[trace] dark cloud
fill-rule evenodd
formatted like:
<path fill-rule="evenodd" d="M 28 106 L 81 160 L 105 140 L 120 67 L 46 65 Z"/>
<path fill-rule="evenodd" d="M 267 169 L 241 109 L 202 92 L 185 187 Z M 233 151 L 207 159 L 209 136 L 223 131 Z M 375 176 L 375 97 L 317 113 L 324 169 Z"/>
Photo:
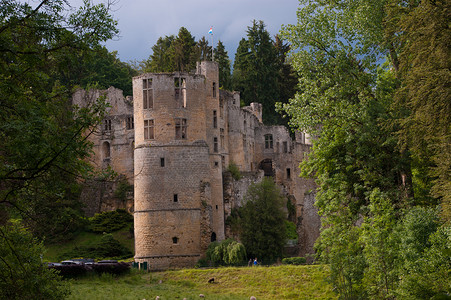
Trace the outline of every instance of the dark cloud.
<path fill-rule="evenodd" d="M 213 34 L 214 44 L 220 39 L 225 45 L 231 59 L 233 58 L 240 39 L 246 35 L 247 27 L 251 25 L 252 20 L 263 20 L 272 36 L 279 32 L 282 24 L 294 24 L 296 20 L 296 12 L 298 5 L 298 0 L 221 0 L 217 1 L 195 0 L 174 0 L 170 1 L 164 0 L 155 1 L 141 0 L 120 0 L 115 7 L 114 16 L 119 21 L 120 37 L 105 44 L 110 51 L 117 51 L 121 60 L 125 61 L 147 59 L 151 52 L 151 48 L 156 42 L 159 37 L 177 34 L 180 27 L 185 27 L 198 39 L 205 35 L 211 43 L 211 37 L 208 33 L 209 28 L 213 25 Z"/>

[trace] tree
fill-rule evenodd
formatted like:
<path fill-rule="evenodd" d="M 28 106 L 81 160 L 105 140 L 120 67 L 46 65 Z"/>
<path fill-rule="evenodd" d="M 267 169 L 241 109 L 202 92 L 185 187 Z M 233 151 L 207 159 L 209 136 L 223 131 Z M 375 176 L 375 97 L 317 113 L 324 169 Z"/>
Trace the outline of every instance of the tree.
<path fill-rule="evenodd" d="M 52 218 L 58 216 L 69 222 L 61 226 L 61 230 L 73 229 L 69 224 L 77 218 L 74 207 L 65 201 L 72 201 L 78 182 L 88 175 L 90 167 L 85 159 L 90 155 L 91 148 L 86 138 L 101 119 L 106 105 L 101 99 L 85 108 L 73 108 L 70 101 L 74 87 L 72 82 L 68 82 L 59 76 L 69 69 L 74 69 L 73 60 L 64 65 L 61 60 L 68 51 L 89 50 L 117 34 L 116 23 L 109 14 L 111 3 L 94 5 L 89 1 L 84 1 L 84 6 L 71 14 L 65 0 L 59 0 L 39 2 L 34 9 L 22 1 L 2 1 L 0 12 L 0 205 L 1 216 L 0 224 L 5 225 L 11 217 L 20 218 L 40 237 L 49 233 L 48 224 L 62 224 Z M 10 280 L 26 285 L 27 277 L 41 274 L 39 269 L 32 268 L 27 273 L 13 272 L 6 273 Z M 9 240 L 20 239 L 21 235 L 13 230 L 12 238 L 5 234 L 0 237 L 0 243 L 9 247 L 12 253 L 18 253 L 24 244 L 17 243 L 13 245 Z M 16 269 L 26 269 L 26 264 L 23 259 L 12 261 L 10 267 Z M 27 258 L 35 264 L 39 259 L 37 251 L 32 250 Z M 53 282 L 47 275 L 43 275 L 41 284 Z M 51 221 L 45 211 L 50 207 L 54 208 Z M 29 283 L 28 289 L 39 292 L 37 285 Z M 2 252 L 0 260 L 8 260 L 8 253 Z M 13 294 L 10 298 L 17 298 Z"/>
<path fill-rule="evenodd" d="M 286 217 L 283 209 L 285 202 L 279 190 L 275 184 L 272 178 L 264 178 L 261 183 L 254 184 L 249 187 L 245 200 L 245 205 L 241 208 L 240 231 L 240 239 L 244 245 L 247 252 L 250 257 L 257 257 L 261 260 L 272 261 L 278 258 L 282 257 L 282 251 L 285 244 L 286 236 L 286 227 L 285 223 Z"/>
<path fill-rule="evenodd" d="M 243 39 L 240 41 L 235 58 L 233 77 L 233 88 L 241 93 L 241 98 L 245 105 L 249 105 L 252 102 L 258 102 L 262 103 L 263 109 L 263 119 L 265 123 L 271 124 L 275 124 L 277 119 L 275 111 L 275 102 L 279 99 L 278 80 L 278 64 L 277 53 L 272 40 L 263 22 L 254 20 L 251 27 L 248 27 L 247 34 L 247 40 Z"/>
<path fill-rule="evenodd" d="M 199 61 L 211 61 L 212 59 L 212 47 L 208 45 L 208 39 L 207 41 L 204 35 L 197 43 L 196 46 L 196 53 L 197 51 L 196 57 L 200 58 L 199 59 Z"/>
<path fill-rule="evenodd" d="M 149 58 L 145 63 L 144 72 L 172 72 L 175 68 L 173 58 L 169 50 L 173 41 L 176 38 L 172 35 L 170 36 L 165 36 L 164 38 L 160 37 L 157 42 L 152 48 L 152 53 Z"/>
<path fill-rule="evenodd" d="M 195 38 L 191 34 L 185 27 L 181 27 L 179 31 L 178 35 L 172 43 L 170 50 L 173 53 L 175 65 L 175 71 L 188 72 L 195 69 L 197 60 L 196 54 L 196 45 Z"/>
<path fill-rule="evenodd" d="M 217 47 L 214 50 L 214 59 L 219 65 L 219 87 L 224 89 L 226 90 L 230 90 L 232 89 L 231 76 L 231 65 L 230 60 L 223 44 L 219 39 Z"/>
<path fill-rule="evenodd" d="M 68 295 L 70 291 L 68 286 L 59 280 L 59 276 L 52 270 L 48 269 L 46 265 L 42 263 L 41 258 L 44 252 L 44 247 L 30 233 L 17 222 L 13 222 L 0 226 L 0 299 L 61 299 Z"/>
<path fill-rule="evenodd" d="M 449 171 L 448 159 L 443 157 L 439 164 L 436 160 L 438 146 L 446 156 L 448 122 L 444 127 L 428 119 L 424 128 L 437 134 L 425 139 L 417 126 L 427 118 L 422 112 L 433 111 L 447 121 L 449 117 L 448 106 L 442 103 L 447 94 L 444 83 L 448 77 L 442 53 L 446 50 L 447 30 L 445 2 L 439 1 L 336 1 L 301 1 L 296 25 L 287 25 L 281 33 L 293 47 L 291 62 L 299 76 L 299 90 L 294 98 L 286 105 L 279 104 L 291 118 L 291 124 L 296 128 L 307 132 L 316 137 L 309 160 L 301 164 L 304 176 L 316 176 L 318 185 L 317 204 L 323 223 L 320 238 L 316 246 L 320 257 L 331 264 L 331 279 L 340 296 L 346 299 L 372 297 L 390 299 L 397 297 L 404 284 L 402 278 L 411 278 L 413 283 L 418 277 L 420 269 L 404 269 L 402 239 L 397 238 L 396 229 L 417 205 L 435 206 L 441 199 L 443 203 L 449 182 L 445 169 Z M 428 270 L 428 280 L 444 273 L 442 268 L 432 269 L 421 263 L 429 253 L 434 253 L 435 265 L 441 259 L 427 243 L 421 243 L 417 263 Z M 427 176 L 420 171 L 435 161 L 441 171 Z M 433 55 L 440 58 L 420 62 L 419 57 L 427 57 L 431 45 L 435 45 Z M 440 184 L 429 190 L 429 184 L 433 179 L 431 175 L 440 177 Z M 436 232 L 440 242 L 449 228 L 445 225 Z M 438 81 L 430 70 L 435 69 L 445 79 Z M 434 290 L 428 297 L 442 293 L 441 287 Z M 411 148 L 410 140 L 419 144 Z M 415 96 L 409 94 L 415 90 Z"/>

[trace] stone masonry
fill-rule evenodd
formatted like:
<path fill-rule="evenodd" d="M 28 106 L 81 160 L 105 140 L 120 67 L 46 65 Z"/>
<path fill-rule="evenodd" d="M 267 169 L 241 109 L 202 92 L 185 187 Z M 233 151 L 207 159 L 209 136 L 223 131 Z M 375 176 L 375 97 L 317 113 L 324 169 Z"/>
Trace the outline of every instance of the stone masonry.
<path fill-rule="evenodd" d="M 311 147 L 309 137 L 298 131 L 294 140 L 285 126 L 265 126 L 262 122 L 262 107 L 258 102 L 246 107 L 240 107 L 239 93 L 219 90 L 218 64 L 214 62 L 201 62 L 194 73 L 148 73 L 133 78 L 133 97 L 122 97 L 122 92 L 113 88 L 88 96 L 81 90 L 74 95 L 74 103 L 81 105 L 89 98 L 105 94 L 111 107 L 99 133 L 90 138 L 94 145 L 93 163 L 101 169 L 109 166 L 135 186 L 134 190 L 123 204 L 113 197 L 114 185 L 100 195 L 89 198 L 87 207 L 94 206 L 97 211 L 125 207 L 134 213 L 135 247 L 135 261 L 148 263 L 152 270 L 194 266 L 198 260 L 204 256 L 209 243 L 216 240 L 221 241 L 231 235 L 225 223 L 233 208 L 241 206 L 245 200 L 245 194 L 250 184 L 260 181 L 263 176 L 272 176 L 283 192 L 296 208 L 296 221 L 298 236 L 297 255 L 313 254 L 313 243 L 319 235 L 320 219 L 313 205 L 315 198 L 315 186 L 313 180 L 298 177 L 298 166 L 305 158 Z M 243 176 L 240 180 L 233 180 L 226 170 L 231 163 L 237 164 Z"/>

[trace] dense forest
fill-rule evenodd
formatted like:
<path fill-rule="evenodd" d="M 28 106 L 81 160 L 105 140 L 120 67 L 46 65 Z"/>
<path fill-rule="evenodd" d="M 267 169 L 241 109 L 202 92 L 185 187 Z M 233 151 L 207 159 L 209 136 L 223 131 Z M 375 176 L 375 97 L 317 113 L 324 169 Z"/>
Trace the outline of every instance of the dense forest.
<path fill-rule="evenodd" d="M 69 10 L 65 0 L 45 0 L 32 7 L 22 1 L 1 1 L 0 17 L 0 299 L 34 298 L 59 300 L 69 292 L 65 283 L 41 264 L 40 257 L 44 248 L 42 241 L 67 239 L 86 223 L 78 198 L 82 181 L 94 178 L 106 179 L 115 174 L 97 172 L 86 162 L 92 150 L 87 138 L 103 118 L 106 106 L 102 97 L 85 108 L 71 107 L 71 94 L 78 88 L 121 88 L 127 96 L 131 94 L 131 77 L 143 72 L 192 71 L 198 61 L 213 59 L 219 63 L 220 88 L 240 91 L 243 106 L 255 101 L 262 103 L 265 124 L 286 124 L 315 136 L 311 154 L 301 166 L 301 175 L 315 178 L 318 186 L 316 204 L 323 221 L 320 239 L 316 242 L 317 262 L 331 265 L 331 283 L 342 299 L 448 299 L 451 295 L 451 58 L 450 2 L 445 0 L 372 0 L 352 1 L 346 0 L 300 1 L 297 24 L 286 25 L 272 38 L 262 21 L 252 21 L 235 54 L 233 66 L 221 40 L 213 50 L 204 36 L 198 40 L 183 26 L 176 35 L 161 37 L 149 51 L 149 58 L 135 65 L 119 61 L 116 52 L 110 52 L 101 44 L 118 34 L 117 23 L 112 16 L 110 2 L 96 5 L 87 0 L 79 10 Z M 260 254 L 258 245 L 253 252 Z"/>

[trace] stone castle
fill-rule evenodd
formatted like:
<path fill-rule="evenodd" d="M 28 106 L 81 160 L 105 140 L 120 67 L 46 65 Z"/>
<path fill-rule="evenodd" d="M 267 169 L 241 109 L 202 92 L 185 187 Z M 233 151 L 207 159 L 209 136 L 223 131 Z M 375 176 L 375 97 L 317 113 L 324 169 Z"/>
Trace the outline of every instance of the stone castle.
<path fill-rule="evenodd" d="M 309 137 L 297 131 L 294 141 L 285 126 L 267 126 L 262 123 L 262 107 L 258 102 L 241 108 L 239 93 L 219 90 L 218 63 L 205 61 L 198 64 L 196 72 L 190 73 L 148 73 L 133 78 L 133 97 L 124 97 L 121 91 L 112 87 L 105 91 L 86 92 L 80 89 L 74 96 L 74 104 L 82 105 L 104 94 L 110 104 L 106 118 L 97 132 L 89 137 L 94 146 L 93 164 L 99 168 L 111 168 L 132 186 L 134 191 L 119 199 L 114 191 L 118 189 L 117 183 L 96 184 L 86 187 L 84 193 L 87 199 L 88 214 L 123 207 L 134 213 L 135 261 L 148 263 L 152 270 L 194 266 L 204 255 L 210 242 L 227 238 L 232 235 L 226 221 L 233 209 L 242 205 L 249 184 L 260 181 L 264 176 L 272 176 L 295 209 L 295 213 L 291 217 L 296 224 L 299 238 L 293 255 L 305 255 L 313 252 L 313 243 L 319 235 L 320 220 L 314 205 L 314 180 L 298 177 L 298 166 L 310 150 Z M 235 180 L 227 170 L 231 164 L 238 166 L 242 176 Z"/>

